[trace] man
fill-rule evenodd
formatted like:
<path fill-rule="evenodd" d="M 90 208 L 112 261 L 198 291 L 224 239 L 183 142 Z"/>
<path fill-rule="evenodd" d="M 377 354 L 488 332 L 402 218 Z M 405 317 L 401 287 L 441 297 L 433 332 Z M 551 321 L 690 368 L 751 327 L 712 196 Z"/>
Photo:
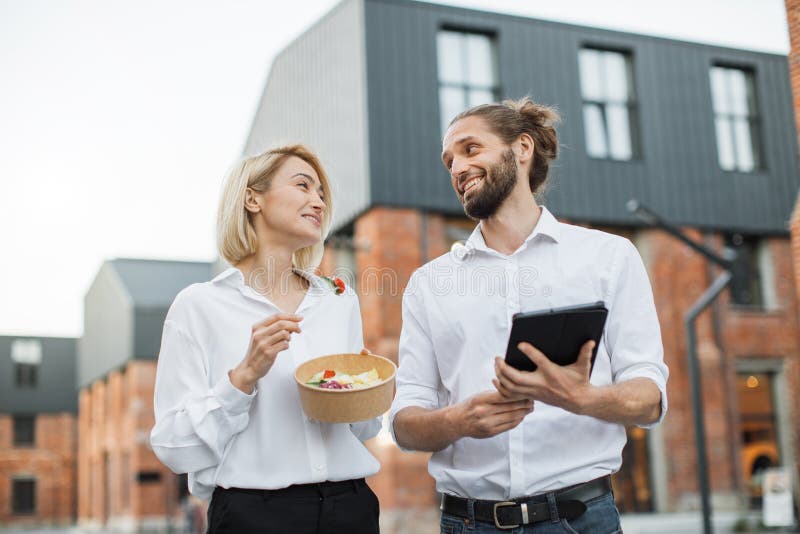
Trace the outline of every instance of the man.
<path fill-rule="evenodd" d="M 525 99 L 471 108 L 453 119 L 444 137 L 442 159 L 451 177 L 451 183 L 468 216 L 480 222 L 464 246 L 421 267 L 411 278 L 404 297 L 396 396 L 390 416 L 392 433 L 401 448 L 433 452 L 428 468 L 442 494 L 442 532 L 493 532 L 527 524 L 526 532 L 616 532 L 621 528 L 610 485 L 610 475 L 619 469 L 626 436 L 624 425 L 650 426 L 660 421 L 666 412 L 666 368 L 652 292 L 642 260 L 628 239 L 558 222 L 534 197 L 546 181 L 549 164 L 557 156 L 556 111 Z M 505 353 L 513 313 L 603 300 L 610 311 L 591 372 L 593 342 L 586 342 L 573 366 L 559 367 L 527 343 L 519 347 L 539 368 L 531 373 L 510 368 L 498 355 Z"/>

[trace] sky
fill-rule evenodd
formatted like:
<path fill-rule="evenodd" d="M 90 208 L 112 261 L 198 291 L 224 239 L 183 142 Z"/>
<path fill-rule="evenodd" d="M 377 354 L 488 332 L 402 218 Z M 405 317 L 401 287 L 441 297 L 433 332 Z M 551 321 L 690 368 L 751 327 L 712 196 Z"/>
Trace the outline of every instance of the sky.
<path fill-rule="evenodd" d="M 223 2 L 203 0 L 0 0 L 0 252 L 0 335 L 81 336 L 83 328 L 83 299 L 103 260 L 121 257 L 207 261 L 215 259 L 214 224 L 220 186 L 225 172 L 240 155 L 273 58 L 287 44 L 337 3 L 333 0 L 234 0 Z M 436 2 L 645 34 L 781 54 L 789 53 L 784 0 L 616 0 L 612 3 L 593 0 L 444 0 Z"/>

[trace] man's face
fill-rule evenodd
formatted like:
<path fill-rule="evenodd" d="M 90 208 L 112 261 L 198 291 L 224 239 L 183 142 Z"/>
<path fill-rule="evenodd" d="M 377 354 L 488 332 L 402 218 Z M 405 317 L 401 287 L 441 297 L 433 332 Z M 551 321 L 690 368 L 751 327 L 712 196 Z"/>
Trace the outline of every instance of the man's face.
<path fill-rule="evenodd" d="M 494 215 L 502 204 L 511 193 L 517 182 L 517 165 L 512 149 L 490 130 L 483 119 L 474 116 L 462 119 L 453 124 L 446 133 L 443 142 L 442 160 L 451 177 L 451 184 L 463 206 L 466 214 L 473 219 L 486 219 Z"/>

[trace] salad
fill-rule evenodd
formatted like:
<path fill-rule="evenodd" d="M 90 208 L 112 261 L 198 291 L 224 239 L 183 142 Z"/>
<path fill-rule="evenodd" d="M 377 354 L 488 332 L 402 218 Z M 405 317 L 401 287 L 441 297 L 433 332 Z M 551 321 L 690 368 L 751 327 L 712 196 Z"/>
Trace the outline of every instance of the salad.
<path fill-rule="evenodd" d="M 381 379 L 374 367 L 368 371 L 356 375 L 352 375 L 332 370 L 324 370 L 317 373 L 310 378 L 306 383 L 307 385 L 317 387 L 324 389 L 362 389 L 377 384 Z"/>

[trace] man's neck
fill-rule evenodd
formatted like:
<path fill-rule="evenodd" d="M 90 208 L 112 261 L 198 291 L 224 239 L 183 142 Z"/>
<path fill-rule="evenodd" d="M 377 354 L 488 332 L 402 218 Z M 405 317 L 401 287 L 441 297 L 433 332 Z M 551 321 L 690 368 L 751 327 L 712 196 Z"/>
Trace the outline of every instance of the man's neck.
<path fill-rule="evenodd" d="M 532 196 L 527 198 L 519 199 L 514 199 L 512 194 L 503 204 L 495 215 L 481 222 L 481 230 L 485 243 L 489 248 L 506 255 L 510 255 L 519 248 L 533 231 L 541 215 L 541 209 Z"/>

